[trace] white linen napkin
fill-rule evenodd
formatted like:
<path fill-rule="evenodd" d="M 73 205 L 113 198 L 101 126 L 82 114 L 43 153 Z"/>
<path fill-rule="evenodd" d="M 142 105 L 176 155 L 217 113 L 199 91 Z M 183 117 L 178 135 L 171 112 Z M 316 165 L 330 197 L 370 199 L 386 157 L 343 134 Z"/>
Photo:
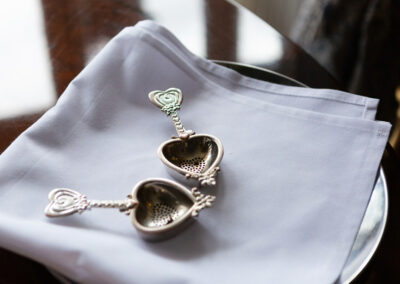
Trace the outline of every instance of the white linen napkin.
<path fill-rule="evenodd" d="M 163 27 L 150 20 L 146 20 L 138 23 L 135 28 L 145 29 L 160 41 L 171 48 L 175 54 L 187 61 L 197 72 L 211 80 L 237 93 L 241 93 L 251 97 L 277 104 L 307 109 L 319 112 L 350 116 L 361 117 L 368 119 L 375 119 L 378 103 L 377 99 L 360 96 L 335 90 L 322 89 L 311 89 L 306 91 L 301 88 L 294 88 L 257 80 L 247 77 L 242 76 L 237 73 L 210 62 L 191 53 L 173 34 Z"/>
<path fill-rule="evenodd" d="M 244 278 L 250 283 L 332 283 L 337 279 L 349 253 L 367 205 L 390 128 L 390 123 L 373 121 L 377 101 L 336 91 L 286 87 L 253 80 L 189 54 L 162 28 L 148 22 L 122 30 L 70 84 L 55 106 L 17 139 L 0 157 L 0 246 L 32 258 L 79 282 L 87 283 L 242 283 Z M 183 89 L 184 101 L 180 114 L 187 128 L 219 137 L 224 145 L 225 151 L 217 188 L 208 191 L 218 195 L 214 207 L 201 212 L 198 221 L 174 238 L 158 243 L 149 243 L 141 239 L 126 216 L 115 210 L 96 210 L 58 219 L 48 219 L 43 214 L 49 190 L 56 187 L 71 187 L 94 199 L 122 199 L 139 180 L 151 177 L 169 177 L 164 166 L 157 158 L 157 146 L 175 133 L 169 119 L 148 101 L 147 92 L 171 87 Z"/>

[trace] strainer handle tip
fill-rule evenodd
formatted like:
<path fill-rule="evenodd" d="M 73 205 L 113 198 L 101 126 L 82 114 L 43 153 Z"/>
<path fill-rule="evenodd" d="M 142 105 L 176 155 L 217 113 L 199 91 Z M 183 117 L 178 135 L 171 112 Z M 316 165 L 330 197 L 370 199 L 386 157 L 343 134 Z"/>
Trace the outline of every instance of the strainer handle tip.
<path fill-rule="evenodd" d="M 196 133 L 192 130 L 186 130 L 183 125 L 178 114 L 178 110 L 180 109 L 183 99 L 183 95 L 180 89 L 176 88 L 170 88 L 164 91 L 160 90 L 151 91 L 148 96 L 151 102 L 158 107 L 168 116 L 170 116 L 173 122 L 177 132 L 180 139 L 185 140 Z"/>
<path fill-rule="evenodd" d="M 126 212 L 133 208 L 137 205 L 137 201 L 131 199 L 110 201 L 106 200 L 88 200 L 86 196 L 74 190 L 66 188 L 57 188 L 52 190 L 49 194 L 49 198 L 50 202 L 45 208 L 44 212 L 47 217 L 59 217 L 71 215 L 77 213 L 81 213 L 86 210 L 90 210 L 92 208 L 115 208 L 120 209 L 121 212 Z"/>

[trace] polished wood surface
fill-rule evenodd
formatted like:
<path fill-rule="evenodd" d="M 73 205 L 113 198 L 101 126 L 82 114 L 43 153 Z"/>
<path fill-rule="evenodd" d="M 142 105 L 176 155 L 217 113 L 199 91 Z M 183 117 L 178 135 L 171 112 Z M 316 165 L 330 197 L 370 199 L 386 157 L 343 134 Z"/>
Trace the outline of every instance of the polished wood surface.
<path fill-rule="evenodd" d="M 51 107 L 70 82 L 88 63 L 107 42 L 126 26 L 133 25 L 142 19 L 152 19 L 168 28 L 190 49 L 199 55 L 212 59 L 235 61 L 267 68 L 293 78 L 311 87 L 340 88 L 335 80 L 314 59 L 267 24 L 248 11 L 224 0 L 172 0 L 168 1 L 150 0 L 135 1 L 123 0 L 36 0 L 40 17 L 38 38 L 42 35 L 45 40 L 43 58 L 41 64 L 49 66 L 49 74 L 46 80 L 37 80 L 37 84 L 49 85 L 48 89 L 54 91 L 44 94 L 33 88 L 24 90 L 35 98 L 44 95 L 51 96 L 33 112 L 31 107 L 32 100 L 22 101 L 14 111 L 0 117 L 0 152 L 4 151 L 16 137 L 39 118 L 45 110 Z M 400 197 L 398 193 L 391 193 L 391 202 L 388 229 L 379 252 L 367 271 L 362 277 L 359 283 L 381 283 L 374 281 L 393 277 L 396 266 L 400 267 L 399 261 L 394 261 L 396 254 L 400 256 L 399 239 L 399 230 L 397 216 L 400 216 L 395 206 L 400 204 Z M 2 268 L 0 275 L 0 283 L 58 283 L 42 265 L 2 249 L 0 253 L 0 264 Z M 385 157 L 389 175 L 389 182 L 393 182 L 393 189 L 399 189 L 399 183 L 395 184 L 395 170 L 399 171 L 398 162 L 390 148 Z M 0 83 L 0 95 L 13 103 L 12 93 L 19 91 L 10 87 L 6 89 Z M 16 75 L 28 78 L 33 76 L 34 72 L 21 68 Z M 27 18 L 19 15 L 19 10 L 8 11 L 22 23 Z M 0 70 L 5 75 L 13 67 L 11 60 L 9 65 L 3 64 Z M 13 52 L 7 56 L 20 56 Z M 22 44 L 15 41 L 15 47 Z"/>

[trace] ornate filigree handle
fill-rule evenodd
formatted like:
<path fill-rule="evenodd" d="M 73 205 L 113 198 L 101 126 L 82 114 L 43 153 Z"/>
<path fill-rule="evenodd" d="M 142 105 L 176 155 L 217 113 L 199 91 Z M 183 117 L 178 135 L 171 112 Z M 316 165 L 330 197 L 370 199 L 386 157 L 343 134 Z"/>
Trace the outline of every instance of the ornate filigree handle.
<path fill-rule="evenodd" d="M 187 178 L 194 178 L 199 180 L 201 186 L 207 186 L 205 185 L 211 186 L 215 186 L 216 184 L 216 178 L 217 174 L 220 170 L 220 168 L 218 167 L 214 167 L 216 168 L 213 168 L 204 173 L 199 174 L 197 173 L 189 173 L 184 176 Z"/>
<path fill-rule="evenodd" d="M 51 217 L 59 217 L 64 216 L 71 215 L 75 213 L 81 213 L 86 210 L 97 207 L 98 208 L 118 208 L 121 212 L 125 212 L 129 213 L 129 210 L 133 208 L 137 205 L 137 202 L 131 199 L 124 200 L 110 201 L 88 200 L 86 196 L 74 190 L 66 188 L 58 188 L 51 191 L 48 197 L 50 201 L 48 205 L 45 209 L 46 216 Z"/>
<path fill-rule="evenodd" d="M 178 110 L 180 109 L 183 99 L 183 96 L 181 90 L 176 88 L 170 88 L 164 91 L 159 90 L 153 91 L 149 93 L 149 98 L 152 103 L 161 109 L 166 115 L 171 117 L 179 137 L 179 138 L 183 139 L 187 139 L 196 133 L 192 130 L 186 130 L 183 126 L 178 114 Z"/>
<path fill-rule="evenodd" d="M 212 207 L 213 204 L 216 198 L 215 196 L 211 195 L 206 195 L 202 193 L 197 189 L 199 188 L 193 187 L 191 191 L 196 201 L 194 205 L 194 208 L 192 212 L 192 216 L 194 217 L 198 216 L 199 212 L 203 209 L 207 207 L 208 208 Z"/>
<path fill-rule="evenodd" d="M 88 200 L 86 196 L 74 190 L 66 188 L 56 188 L 50 192 L 48 197 L 50 202 L 45 209 L 45 215 L 48 217 L 59 217 L 71 215 L 75 213 L 81 213 L 86 210 L 90 210 L 92 208 L 117 208 L 122 212 L 129 214 L 129 210 L 137 206 L 138 202 L 131 199 L 130 194 L 127 200 L 102 201 L 98 200 Z M 215 196 L 209 195 L 205 195 L 196 188 L 192 188 L 191 192 L 195 198 L 194 209 L 192 213 L 193 217 L 197 216 L 202 209 L 211 207 L 215 199 Z"/>

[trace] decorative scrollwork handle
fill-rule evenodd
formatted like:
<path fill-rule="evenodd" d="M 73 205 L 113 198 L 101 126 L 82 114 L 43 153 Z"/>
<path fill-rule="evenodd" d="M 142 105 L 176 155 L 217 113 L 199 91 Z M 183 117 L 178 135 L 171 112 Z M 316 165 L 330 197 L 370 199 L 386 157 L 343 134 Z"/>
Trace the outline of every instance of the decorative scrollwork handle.
<path fill-rule="evenodd" d="M 216 184 L 216 178 L 217 174 L 220 170 L 220 168 L 218 167 L 216 167 L 209 170 L 204 173 L 189 173 L 184 176 L 187 178 L 194 178 L 199 180 L 201 186 L 207 186 L 205 185 L 211 186 L 215 186 Z"/>
<path fill-rule="evenodd" d="M 171 117 L 179 137 L 179 138 L 183 139 L 187 139 L 196 133 L 192 130 L 186 130 L 183 125 L 178 114 L 178 110 L 180 109 L 183 99 L 183 96 L 181 90 L 176 88 L 170 88 L 164 91 L 158 90 L 153 91 L 149 93 L 149 98 L 152 103 L 161 109 L 166 115 Z"/>
<path fill-rule="evenodd" d="M 213 204 L 216 198 L 215 196 L 211 195 L 206 195 L 202 193 L 197 189 L 199 188 L 193 187 L 191 191 L 196 201 L 194 205 L 194 208 L 192 212 L 192 216 L 194 217 L 198 216 L 199 212 L 203 209 L 207 207 L 208 208 L 212 207 Z"/>
<path fill-rule="evenodd" d="M 48 197 L 50 201 L 48 205 L 45 209 L 46 216 L 51 217 L 59 217 L 64 216 L 71 215 L 75 213 L 81 213 L 86 210 L 97 207 L 98 208 L 118 208 L 122 212 L 129 212 L 129 210 L 134 208 L 137 204 L 137 202 L 131 199 L 123 200 L 110 201 L 88 200 L 86 196 L 74 190 L 66 188 L 58 188 L 51 191 Z"/>

